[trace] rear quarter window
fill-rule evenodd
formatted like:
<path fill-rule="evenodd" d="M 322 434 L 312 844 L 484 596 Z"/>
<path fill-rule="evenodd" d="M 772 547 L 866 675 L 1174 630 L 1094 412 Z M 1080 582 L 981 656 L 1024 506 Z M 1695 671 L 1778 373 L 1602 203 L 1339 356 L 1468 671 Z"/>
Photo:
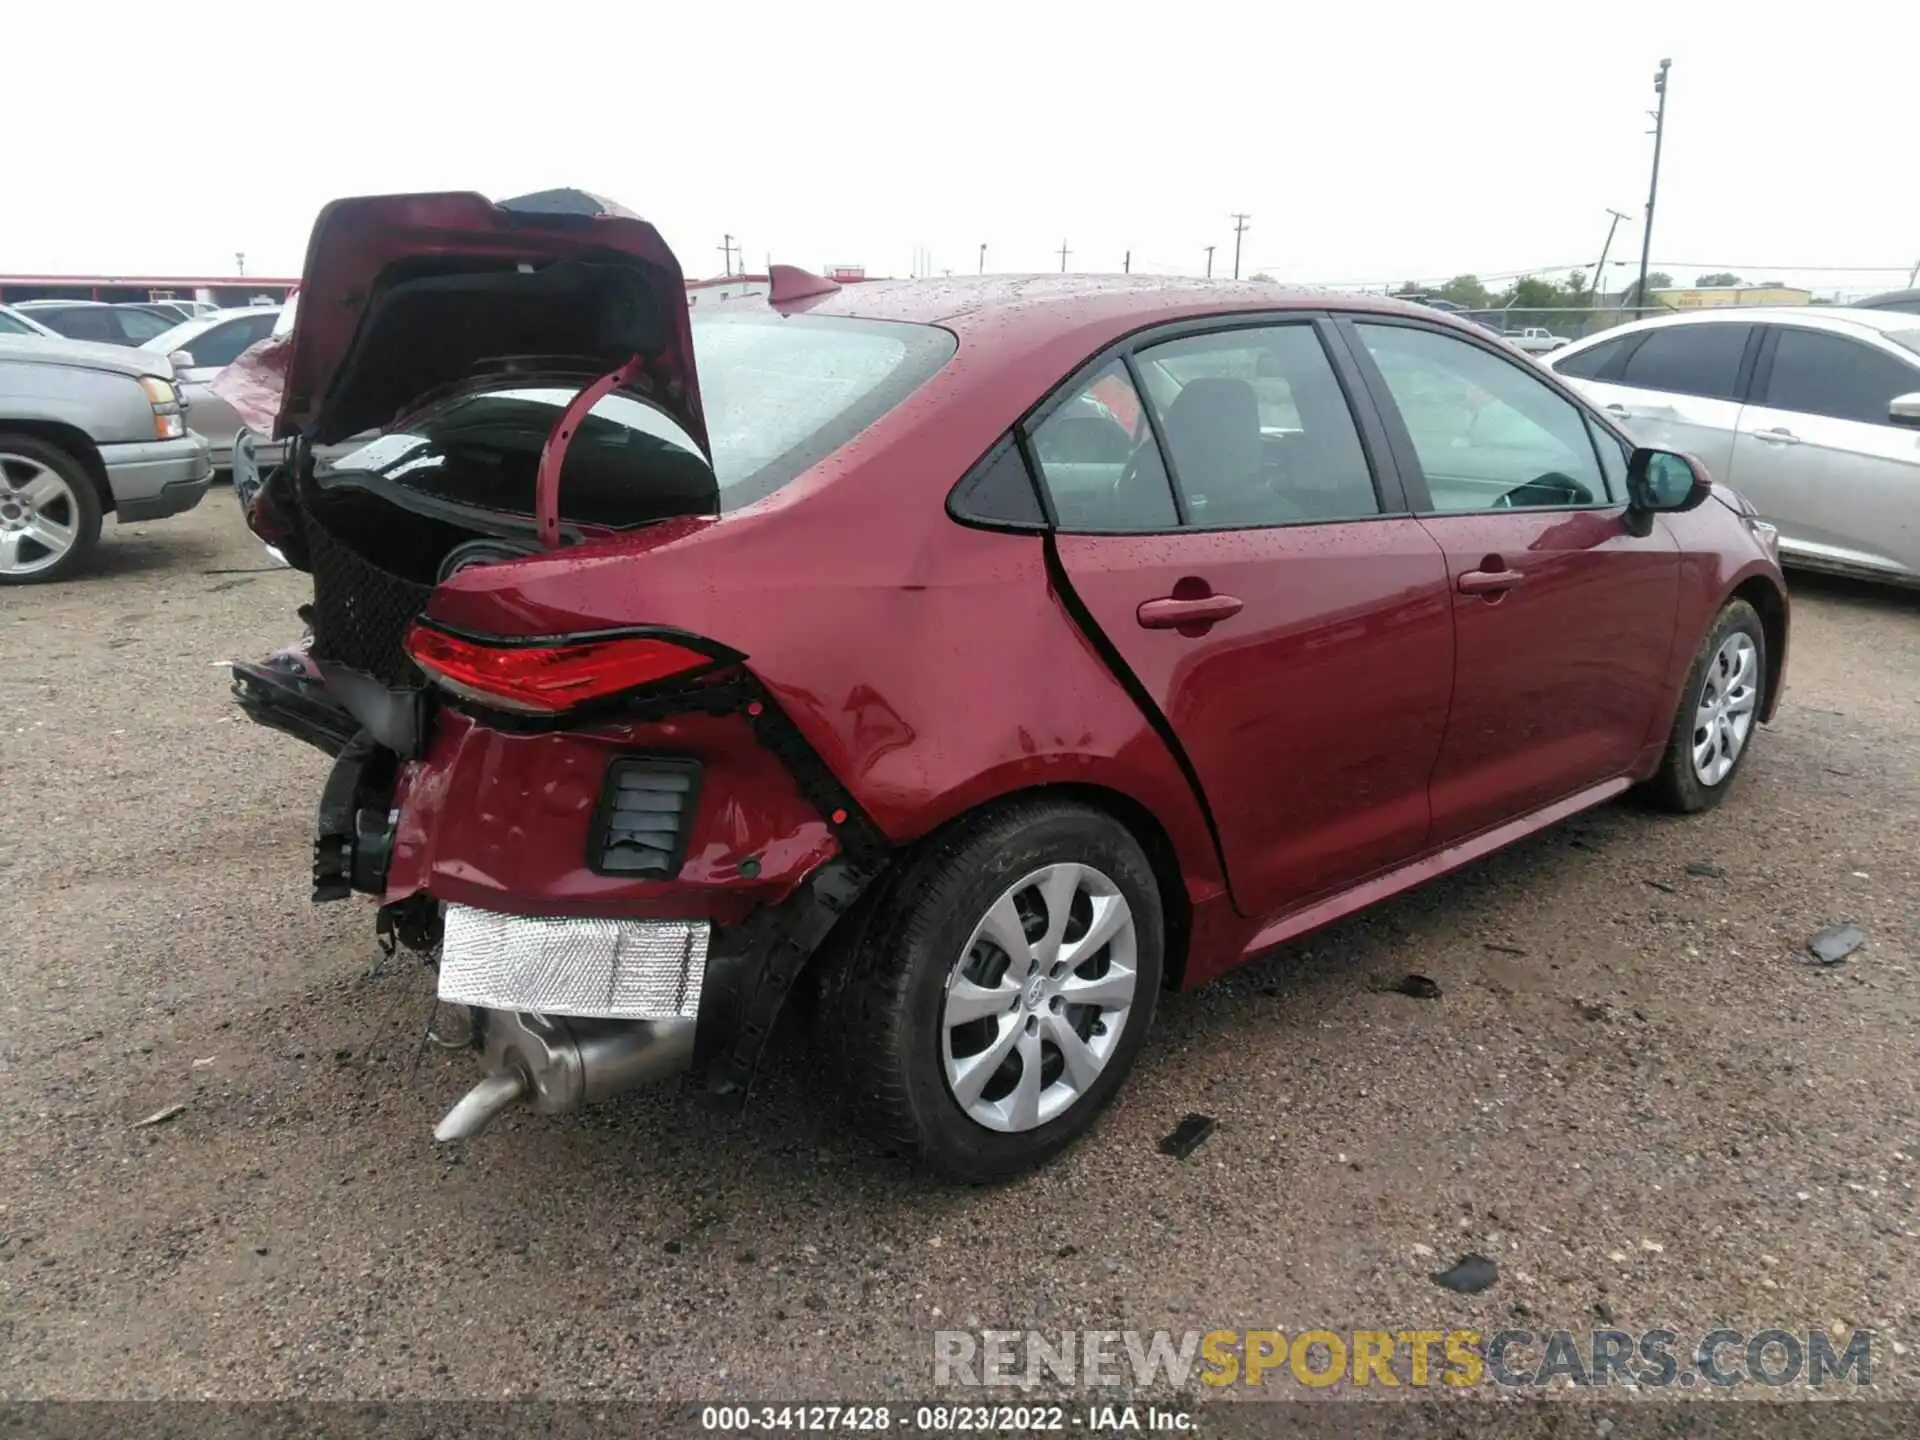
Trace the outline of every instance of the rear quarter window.
<path fill-rule="evenodd" d="M 1633 388 L 1731 400 L 1739 399 L 1739 377 L 1751 326 L 1735 323 L 1693 323 L 1651 330 L 1628 358 L 1620 374 L 1618 383 Z"/>

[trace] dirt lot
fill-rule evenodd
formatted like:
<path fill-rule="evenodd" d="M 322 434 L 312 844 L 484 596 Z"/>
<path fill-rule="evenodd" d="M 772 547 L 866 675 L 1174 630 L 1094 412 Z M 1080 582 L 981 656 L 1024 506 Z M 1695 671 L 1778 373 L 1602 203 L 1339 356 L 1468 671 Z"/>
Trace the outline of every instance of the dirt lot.
<path fill-rule="evenodd" d="M 270 571 L 221 490 L 192 516 L 109 534 L 95 574 L 71 585 L 0 594 L 0 1091 L 0 1394 L 17 1397 L 532 1396 L 908 1398 L 929 1393 L 934 1328 L 1543 1327 L 1877 1327 L 1878 1386 L 1913 1396 L 1920 1347 L 1920 601 L 1832 583 L 1798 584 L 1788 697 L 1737 791 L 1718 813 L 1686 823 L 1610 806 L 1168 1005 L 1142 1068 L 1091 1142 L 1044 1174 L 1002 1191 L 953 1193 L 917 1181 L 840 1129 L 791 1046 L 745 1117 L 722 1121 L 669 1090 L 558 1122 L 515 1117 L 459 1154 L 435 1148 L 430 1126 L 474 1076 L 467 1061 L 416 1055 L 430 990 L 421 966 L 379 960 L 366 907 L 307 903 L 308 833 L 324 760 L 237 717 L 216 662 L 289 639 L 304 577 Z M 1498 1260 L 1500 1283 L 1471 1298 L 1441 1291 L 1427 1273 L 1467 1250 Z M 1842 919 L 1868 932 L 1866 948 L 1831 970 L 1807 963 L 1806 937 Z M 1183 1164 L 1155 1148 L 1186 1111 L 1218 1117 L 1216 1134 Z M 1368 982 L 1413 970 L 1440 982 L 1438 1000 L 1378 992 Z M 139 1130 L 133 1122 L 178 1103 L 177 1119 Z"/>

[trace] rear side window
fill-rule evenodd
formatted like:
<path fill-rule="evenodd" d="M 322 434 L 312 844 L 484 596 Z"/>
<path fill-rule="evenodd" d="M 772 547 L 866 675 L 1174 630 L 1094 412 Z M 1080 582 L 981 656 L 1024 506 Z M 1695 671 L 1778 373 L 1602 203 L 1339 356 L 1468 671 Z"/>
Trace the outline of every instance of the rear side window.
<path fill-rule="evenodd" d="M 1738 383 L 1741 365 L 1751 326 L 1734 323 L 1701 323 L 1666 327 L 1651 331 L 1627 359 L 1619 383 L 1628 387 L 1713 398 L 1739 399 Z"/>
<path fill-rule="evenodd" d="M 1238 528 L 1373 517 L 1381 512 L 1372 477 L 1347 401 L 1315 329 L 1307 322 L 1236 329 L 1182 338 L 1144 349 L 1137 358 L 1142 381 L 1151 396 L 1191 527 Z"/>
<path fill-rule="evenodd" d="M 1898 396 L 1920 390 L 1920 369 L 1858 342 L 1838 335 L 1784 327 L 1779 332 L 1762 403 L 1771 408 L 1872 424 L 1888 424 L 1890 402 Z"/>
<path fill-rule="evenodd" d="M 1555 372 L 1565 376 L 1588 379 L 1601 379 L 1606 368 L 1617 363 L 1639 337 L 1635 335 L 1614 338 L 1573 354 L 1552 358 L 1548 363 Z"/>
<path fill-rule="evenodd" d="M 1029 441 L 1060 529 L 1071 532 L 1150 533 L 1177 529 L 1178 517 L 1169 480 L 1146 415 L 1123 362 L 1116 360 L 1104 367 L 1032 430 Z"/>

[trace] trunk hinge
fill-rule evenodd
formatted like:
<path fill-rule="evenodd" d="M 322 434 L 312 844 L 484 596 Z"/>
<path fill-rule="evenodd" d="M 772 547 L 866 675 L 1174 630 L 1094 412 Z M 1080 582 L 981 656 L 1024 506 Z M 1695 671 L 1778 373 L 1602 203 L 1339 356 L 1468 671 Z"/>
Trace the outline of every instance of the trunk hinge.
<path fill-rule="evenodd" d="M 541 451 L 536 477 L 535 512 L 539 542 L 546 549 L 558 548 L 559 543 L 558 492 L 561 472 L 568 448 L 580 425 L 595 405 L 613 391 L 630 383 L 644 371 L 646 361 L 644 355 L 636 354 L 620 367 L 589 384 L 576 395 L 553 425 Z"/>

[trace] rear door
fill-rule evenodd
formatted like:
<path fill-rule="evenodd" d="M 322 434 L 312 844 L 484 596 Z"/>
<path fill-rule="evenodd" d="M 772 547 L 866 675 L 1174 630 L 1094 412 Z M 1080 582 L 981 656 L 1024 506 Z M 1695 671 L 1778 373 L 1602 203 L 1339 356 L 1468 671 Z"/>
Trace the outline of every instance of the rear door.
<path fill-rule="evenodd" d="M 1292 315 L 1148 340 L 1076 377 L 1028 429 L 1027 443 L 1045 482 L 1060 560 L 1074 594 L 1186 754 L 1217 825 L 1235 906 L 1250 917 L 1282 911 L 1414 856 L 1427 843 L 1427 781 L 1441 742 L 1453 667 L 1446 566 L 1437 544 L 1405 511 L 1390 467 L 1369 462 L 1381 441 L 1370 410 L 1357 417 L 1327 347 L 1328 321 Z M 1098 414 L 1118 433 L 1094 434 Z"/>
<path fill-rule="evenodd" d="M 1621 423 L 1641 445 L 1677 450 L 1699 457 L 1717 479 L 1728 476 L 1744 385 L 1758 340 L 1751 323 L 1700 320 L 1661 324 L 1559 362 L 1552 367 Z"/>
<path fill-rule="evenodd" d="M 1679 551 L 1663 526 L 1629 527 L 1625 511 L 1626 448 L 1531 366 L 1461 333 L 1411 321 L 1356 318 L 1346 332 L 1377 395 L 1411 505 L 1446 556 L 1455 618 L 1455 675 L 1449 719 L 1432 781 L 1433 844 L 1445 844 L 1502 823 L 1630 771 L 1663 705 L 1679 595 Z"/>
<path fill-rule="evenodd" d="M 1809 327 L 1770 325 L 1752 385 L 1752 401 L 1740 414 L 1730 480 L 1779 530 L 1784 556 L 1875 572 L 1920 572 L 1920 432 L 1889 424 L 1889 404 L 1896 396 L 1920 391 L 1920 355 L 1911 359 L 1861 339 Z"/>

